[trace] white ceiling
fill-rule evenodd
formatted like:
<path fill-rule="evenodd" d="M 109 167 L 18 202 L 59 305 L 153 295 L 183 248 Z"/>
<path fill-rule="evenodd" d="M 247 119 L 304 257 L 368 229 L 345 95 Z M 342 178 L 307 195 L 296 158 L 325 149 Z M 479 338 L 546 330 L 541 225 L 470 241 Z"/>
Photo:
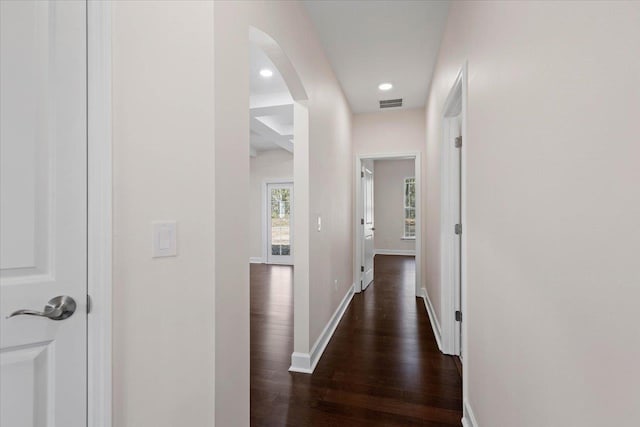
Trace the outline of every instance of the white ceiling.
<path fill-rule="evenodd" d="M 385 99 L 404 98 L 403 108 L 411 108 L 424 106 L 448 10 L 448 1 L 355 1 L 349 0 L 337 1 L 329 0 L 323 1 L 305 0 L 304 4 L 312 19 L 334 70 L 354 113 L 379 111 L 379 100 Z M 377 89 L 381 82 L 390 82 L 395 86 L 392 90 L 384 92 Z"/>
<path fill-rule="evenodd" d="M 267 150 L 284 149 L 293 153 L 293 101 L 286 85 L 281 75 L 266 54 L 259 48 L 251 45 L 250 52 L 250 144 L 253 154 Z M 273 75 L 267 78 L 261 76 L 259 71 L 266 68 L 272 71 Z"/>

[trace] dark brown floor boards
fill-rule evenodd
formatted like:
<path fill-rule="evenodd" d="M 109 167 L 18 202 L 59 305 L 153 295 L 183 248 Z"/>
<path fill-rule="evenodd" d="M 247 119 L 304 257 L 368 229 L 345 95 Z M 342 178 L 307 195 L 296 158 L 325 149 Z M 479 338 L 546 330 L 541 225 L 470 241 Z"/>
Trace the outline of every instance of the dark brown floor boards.
<path fill-rule="evenodd" d="M 375 281 L 362 293 L 355 295 L 312 375 L 288 372 L 293 345 L 293 267 L 258 264 L 251 264 L 251 377 L 251 426 L 460 426 L 462 414 L 462 381 L 454 359 L 439 352 L 422 299 L 415 298 L 413 289 L 415 262 L 413 257 L 376 255 L 375 260 Z"/>

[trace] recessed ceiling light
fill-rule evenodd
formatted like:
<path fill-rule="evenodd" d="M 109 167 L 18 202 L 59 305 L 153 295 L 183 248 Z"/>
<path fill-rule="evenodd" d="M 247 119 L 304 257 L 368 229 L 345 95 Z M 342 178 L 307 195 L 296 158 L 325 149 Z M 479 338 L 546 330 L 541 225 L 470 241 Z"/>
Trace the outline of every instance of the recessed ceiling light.
<path fill-rule="evenodd" d="M 265 78 L 272 77 L 273 73 L 273 71 L 269 69 L 261 69 L 260 71 L 260 75 Z"/>
<path fill-rule="evenodd" d="M 390 83 L 383 83 L 378 86 L 379 90 L 386 91 L 387 91 L 393 88 L 393 85 Z"/>

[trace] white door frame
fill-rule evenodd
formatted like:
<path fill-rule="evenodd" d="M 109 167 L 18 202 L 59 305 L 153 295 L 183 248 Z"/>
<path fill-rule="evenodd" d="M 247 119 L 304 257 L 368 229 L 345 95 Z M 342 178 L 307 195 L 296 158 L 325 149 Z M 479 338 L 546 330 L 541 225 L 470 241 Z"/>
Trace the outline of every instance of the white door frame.
<path fill-rule="evenodd" d="M 422 237 L 422 219 L 421 214 L 422 210 L 421 177 L 421 152 L 401 152 L 399 153 L 386 153 L 365 155 L 361 154 L 356 155 L 354 171 L 355 195 L 355 205 L 353 222 L 354 226 L 354 264 L 353 268 L 354 274 L 354 292 L 362 292 L 362 275 L 360 267 L 363 261 L 362 246 L 363 232 L 360 221 L 363 214 L 362 198 L 363 199 L 361 175 L 362 160 L 399 160 L 403 159 L 414 160 L 415 175 L 416 183 L 416 236 L 415 245 L 416 249 L 415 260 L 415 296 L 422 296 L 421 283 Z"/>
<path fill-rule="evenodd" d="M 87 107 L 88 145 L 87 167 L 88 215 L 87 245 L 88 249 L 87 292 L 91 302 L 91 309 L 87 319 L 87 350 L 88 358 L 87 377 L 88 427 L 112 427 L 112 333 L 111 329 L 112 315 L 112 150 L 111 93 L 111 7 L 109 2 L 88 0 L 87 5 L 87 89 L 88 103 Z"/>
<path fill-rule="evenodd" d="M 294 186 L 294 182 L 293 178 L 280 178 L 276 179 L 267 179 L 263 181 L 262 190 L 262 253 L 262 262 L 268 264 L 272 264 L 269 260 L 269 242 L 270 240 L 268 235 L 269 231 L 269 218 L 267 214 L 269 201 L 268 186 L 271 184 L 289 184 Z M 294 251 L 294 240 L 295 236 L 294 231 L 294 225 L 295 219 L 294 212 L 295 200 L 294 193 L 292 190 L 291 195 L 291 222 L 290 226 L 291 238 L 290 247 L 292 261 L 289 265 L 293 265 Z M 281 263 L 272 263 L 275 264 L 283 264 Z"/>
<path fill-rule="evenodd" d="M 465 64 L 460 70 L 445 102 L 442 116 L 441 189 L 441 216 L 440 220 L 441 246 L 441 340 L 443 354 L 460 355 L 462 350 L 466 349 L 466 326 L 468 322 L 466 306 L 466 284 L 467 234 L 468 230 L 466 218 L 466 156 L 467 134 L 466 130 L 467 86 L 467 65 Z M 458 238 L 454 232 L 455 221 L 452 219 L 458 215 L 457 190 L 456 186 L 458 169 L 454 162 L 458 161 L 453 133 L 459 119 L 462 139 L 460 172 L 460 206 L 462 230 L 459 255 L 457 251 Z M 455 319 L 455 313 L 459 309 L 462 313 L 462 331 Z"/>

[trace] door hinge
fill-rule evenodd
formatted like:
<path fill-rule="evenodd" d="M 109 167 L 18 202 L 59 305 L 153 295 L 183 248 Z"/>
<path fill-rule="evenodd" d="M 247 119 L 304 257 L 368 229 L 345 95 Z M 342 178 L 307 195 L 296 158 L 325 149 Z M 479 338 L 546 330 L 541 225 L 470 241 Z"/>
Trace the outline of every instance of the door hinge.
<path fill-rule="evenodd" d="M 364 225 L 364 220 L 365 219 L 361 218 L 361 225 Z"/>
<path fill-rule="evenodd" d="M 462 136 L 459 136 L 455 138 L 455 147 L 457 148 L 461 148 L 462 146 Z"/>
<path fill-rule="evenodd" d="M 91 313 L 92 309 L 92 300 L 90 295 L 88 294 L 87 293 L 87 297 L 86 306 L 87 314 Z"/>
<path fill-rule="evenodd" d="M 458 310 L 455 313 L 455 320 L 458 322 L 462 322 L 462 312 Z"/>
<path fill-rule="evenodd" d="M 366 271 L 364 270 L 364 266 L 361 266 L 361 272 L 362 272 Z"/>
<path fill-rule="evenodd" d="M 364 171 L 361 171 L 361 178 L 364 178 L 365 174 Z"/>
<path fill-rule="evenodd" d="M 462 224 L 455 224 L 454 231 L 456 235 L 461 235 L 462 233 Z"/>

